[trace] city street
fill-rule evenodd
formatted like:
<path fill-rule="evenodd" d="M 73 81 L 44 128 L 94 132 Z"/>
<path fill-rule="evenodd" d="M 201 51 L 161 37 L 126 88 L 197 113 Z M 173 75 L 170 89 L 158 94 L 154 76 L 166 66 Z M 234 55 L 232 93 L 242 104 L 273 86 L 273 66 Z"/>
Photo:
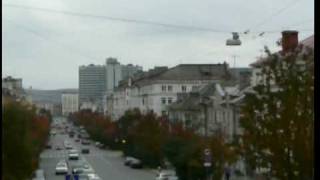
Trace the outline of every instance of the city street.
<path fill-rule="evenodd" d="M 41 156 L 40 168 L 44 170 L 46 174 L 48 180 L 63 180 L 66 178 L 62 175 L 55 175 L 55 169 L 56 165 L 59 161 L 63 159 L 67 159 L 67 150 L 64 149 L 63 142 L 66 140 L 72 143 L 74 148 L 81 152 L 81 147 L 86 147 L 90 149 L 90 154 L 80 154 L 80 158 L 85 159 L 93 168 L 98 175 L 104 180 L 148 180 L 155 179 L 155 173 L 149 170 L 141 169 L 131 169 L 130 167 L 124 166 L 123 161 L 124 158 L 122 157 L 120 152 L 107 150 L 102 150 L 95 147 L 92 142 L 91 145 L 83 145 L 79 142 L 75 142 L 73 138 L 69 138 L 68 134 L 61 134 L 57 133 L 57 135 L 51 136 L 49 142 L 52 146 L 52 149 L 47 149 L 41 153 L 40 158 Z M 63 150 L 55 150 L 55 146 L 59 146 L 63 148 Z"/>

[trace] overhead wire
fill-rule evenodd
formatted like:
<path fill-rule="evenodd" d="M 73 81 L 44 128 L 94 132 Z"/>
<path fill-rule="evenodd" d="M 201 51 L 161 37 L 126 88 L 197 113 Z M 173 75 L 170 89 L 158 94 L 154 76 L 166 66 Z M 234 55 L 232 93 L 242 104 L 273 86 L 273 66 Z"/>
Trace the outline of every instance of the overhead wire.
<path fill-rule="evenodd" d="M 201 27 L 182 25 L 178 25 L 165 23 L 153 21 L 143 20 L 125 18 L 121 18 L 108 16 L 102 15 L 89 14 L 76 12 L 61 10 L 50 9 L 46 8 L 42 8 L 29 6 L 12 4 L 4 3 L 3 5 L 8 7 L 24 9 L 29 10 L 33 10 L 46 12 L 63 14 L 68 15 L 81 17 L 94 18 L 104 19 L 107 20 L 124 22 L 129 23 L 143 24 L 150 25 L 161 26 L 171 28 L 176 28 L 188 30 L 204 31 L 208 31 L 218 33 L 230 33 L 233 31 L 228 31 L 216 29 L 214 29 L 206 27 Z"/>
<path fill-rule="evenodd" d="M 277 11 L 273 13 L 269 16 L 260 22 L 253 26 L 249 28 L 249 30 L 256 29 L 262 26 L 272 19 L 273 18 L 279 15 L 287 10 L 299 2 L 301 0 L 296 0 L 292 1 L 282 8 Z"/>
<path fill-rule="evenodd" d="M 28 10 L 47 12 L 52 13 L 61 14 L 80 17 L 93 18 L 106 20 L 123 22 L 126 23 L 144 24 L 147 25 L 160 26 L 170 28 L 174 28 L 187 30 L 198 31 L 204 31 L 217 33 L 221 33 L 230 34 L 236 31 L 227 30 L 215 29 L 207 27 L 190 26 L 186 25 L 179 25 L 160 22 L 153 21 L 143 20 L 124 18 L 113 17 L 109 16 L 101 15 L 90 14 L 77 12 L 62 10 L 58 10 L 54 9 L 44 8 L 29 6 L 13 4 L 4 3 L 3 6 L 14 8 L 18 8 Z M 282 30 L 262 31 L 249 31 L 252 33 L 278 33 Z M 248 34 L 249 30 L 248 32 L 239 32 L 239 34 Z"/>
<path fill-rule="evenodd" d="M 72 46 L 66 44 L 48 37 L 42 34 L 27 26 L 20 24 L 15 23 L 14 21 L 6 17 L 4 19 L 15 26 L 20 28 L 24 30 L 26 32 L 28 32 L 44 40 L 49 41 L 59 46 L 59 47 L 63 46 L 67 48 L 63 48 L 67 51 L 70 52 L 70 50 L 76 52 L 74 53 L 80 56 L 94 60 L 99 60 L 99 58 L 94 57 L 90 55 L 84 54 L 83 51 L 76 49 Z"/>

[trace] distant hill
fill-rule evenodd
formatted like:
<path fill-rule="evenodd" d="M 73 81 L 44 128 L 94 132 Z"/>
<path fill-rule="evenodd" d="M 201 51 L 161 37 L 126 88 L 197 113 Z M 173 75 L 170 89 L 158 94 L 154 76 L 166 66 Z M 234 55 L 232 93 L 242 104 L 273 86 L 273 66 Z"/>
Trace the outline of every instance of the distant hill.
<path fill-rule="evenodd" d="M 48 90 L 39 90 L 35 89 L 29 90 L 31 89 L 25 89 L 26 93 L 30 95 L 31 95 L 33 103 L 34 102 L 48 102 L 58 104 L 62 103 L 61 102 L 61 97 L 62 93 L 77 93 L 78 91 L 78 89 L 66 89 Z"/>

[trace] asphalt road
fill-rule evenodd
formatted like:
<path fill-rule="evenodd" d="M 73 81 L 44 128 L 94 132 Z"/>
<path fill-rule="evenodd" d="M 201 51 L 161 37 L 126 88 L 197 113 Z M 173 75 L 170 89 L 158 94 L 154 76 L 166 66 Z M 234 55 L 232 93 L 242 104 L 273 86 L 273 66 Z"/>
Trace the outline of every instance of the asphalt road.
<path fill-rule="evenodd" d="M 123 165 L 124 158 L 121 156 L 121 152 L 107 150 L 103 150 L 96 148 L 91 142 L 91 145 L 83 145 L 78 142 L 74 142 L 75 138 L 69 138 L 69 136 L 65 134 L 59 134 L 51 136 L 49 142 L 52 146 L 52 149 L 48 149 L 42 152 L 40 156 L 41 157 L 40 166 L 45 172 L 48 180 L 63 180 L 66 178 L 62 175 L 55 175 L 55 167 L 58 162 L 63 159 L 67 159 L 67 150 L 64 150 L 63 142 L 67 140 L 72 143 L 74 148 L 81 152 L 82 147 L 86 147 L 90 149 L 90 154 L 80 154 L 81 158 L 85 160 L 92 166 L 96 173 L 100 176 L 102 180 L 154 180 L 156 175 L 153 171 L 144 169 L 132 169 L 129 167 Z M 63 148 L 63 150 L 55 150 L 55 146 L 59 146 Z M 71 164 L 75 162 L 75 160 L 69 161 Z"/>

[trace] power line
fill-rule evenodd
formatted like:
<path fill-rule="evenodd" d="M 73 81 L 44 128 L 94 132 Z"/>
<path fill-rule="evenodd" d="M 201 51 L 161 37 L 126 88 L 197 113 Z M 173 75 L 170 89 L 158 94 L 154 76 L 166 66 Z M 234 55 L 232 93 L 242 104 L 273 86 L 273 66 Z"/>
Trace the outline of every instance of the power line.
<path fill-rule="evenodd" d="M 170 24 L 159 22 L 143 20 L 132 19 L 122 18 L 113 17 L 101 15 L 88 14 L 76 12 L 61 10 L 56 10 L 52 9 L 35 7 L 22 5 L 10 4 L 4 3 L 3 5 L 8 7 L 24 9 L 29 10 L 33 10 L 46 12 L 63 14 L 68 15 L 82 17 L 92 18 L 96 18 L 114 21 L 118 21 L 122 22 L 131 23 L 141 24 L 152 25 L 161 26 L 171 28 L 176 28 L 188 30 L 205 31 L 213 32 L 218 33 L 230 33 L 233 31 L 228 31 L 215 29 L 204 27 L 189 26 L 183 25 L 178 25 Z"/>
<path fill-rule="evenodd" d="M 260 27 L 276 16 L 282 13 L 286 10 L 288 9 L 300 1 L 301 0 L 297 0 L 293 1 L 289 3 L 284 7 L 273 13 L 262 21 L 251 28 L 250 29 L 258 28 Z"/>
<path fill-rule="evenodd" d="M 15 23 L 15 22 L 10 19 L 6 18 L 3 18 L 15 26 L 20 28 L 27 32 L 28 32 L 34 35 L 39 37 L 44 40 L 53 42 L 54 43 L 60 47 L 62 46 L 66 47 L 65 51 L 66 49 L 69 53 L 71 51 L 69 50 L 76 52 L 76 54 L 84 57 L 87 58 L 94 60 L 98 60 L 99 59 L 90 55 L 84 54 L 83 53 L 83 52 L 78 50 L 73 47 L 59 41 L 54 40 L 51 38 L 49 38 L 27 26 Z"/>

